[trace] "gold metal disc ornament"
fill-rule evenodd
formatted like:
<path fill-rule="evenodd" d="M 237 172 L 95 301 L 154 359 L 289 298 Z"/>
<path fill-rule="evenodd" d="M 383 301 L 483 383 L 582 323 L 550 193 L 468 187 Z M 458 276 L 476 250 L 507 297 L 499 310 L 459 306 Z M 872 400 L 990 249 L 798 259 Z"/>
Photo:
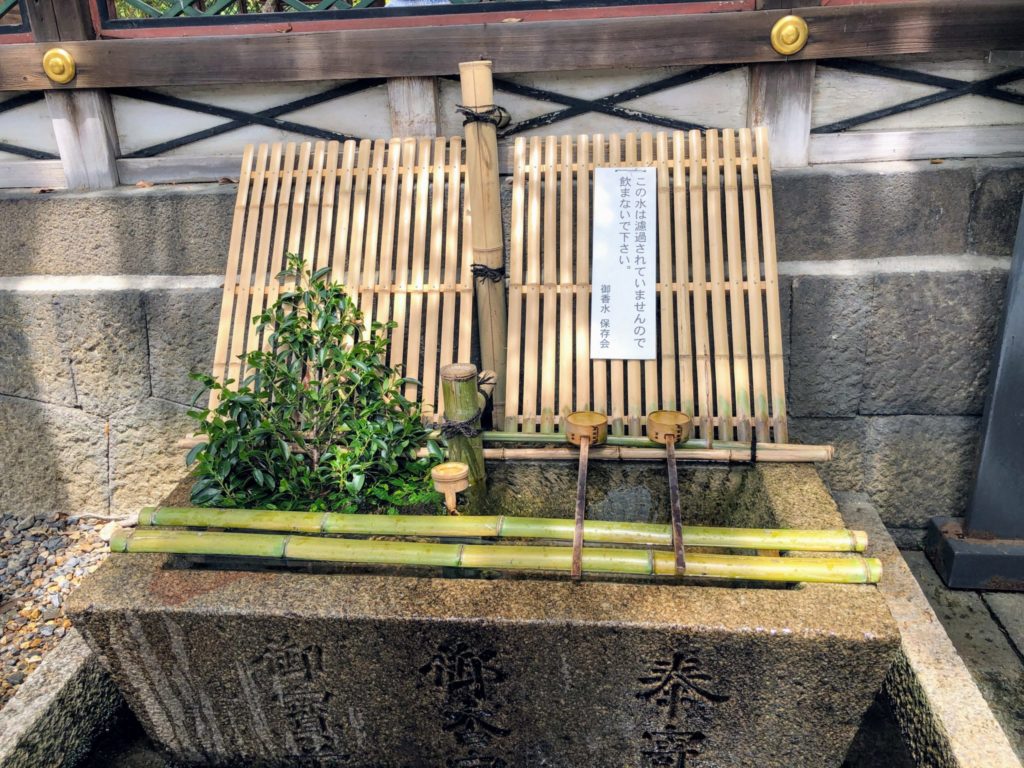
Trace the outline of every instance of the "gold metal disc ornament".
<path fill-rule="evenodd" d="M 773 49 L 781 55 L 788 56 L 797 53 L 804 48 L 808 40 L 809 30 L 806 21 L 801 17 L 794 15 L 787 15 L 776 22 L 771 31 L 770 39 Z"/>
<path fill-rule="evenodd" d="M 54 48 L 47 51 L 44 55 L 42 63 L 44 72 L 49 79 L 58 84 L 65 84 L 73 80 L 76 74 L 76 67 L 74 59 L 69 52 L 61 48 Z"/>

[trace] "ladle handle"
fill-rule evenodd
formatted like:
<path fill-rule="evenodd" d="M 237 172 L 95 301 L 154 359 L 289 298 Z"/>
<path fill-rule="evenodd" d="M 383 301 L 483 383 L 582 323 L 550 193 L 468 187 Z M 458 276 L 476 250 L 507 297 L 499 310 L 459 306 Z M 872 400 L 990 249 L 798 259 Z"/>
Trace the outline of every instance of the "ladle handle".
<path fill-rule="evenodd" d="M 666 443 L 667 467 L 669 483 L 671 509 L 672 542 L 675 556 L 675 565 L 677 574 L 682 575 L 685 571 L 685 554 L 682 533 L 682 526 L 680 500 L 678 481 L 678 475 L 674 443 L 670 441 Z"/>
<path fill-rule="evenodd" d="M 580 439 L 579 468 L 576 500 L 571 571 L 571 579 L 580 580 L 582 576 L 582 552 L 584 529 L 587 477 L 590 438 L 583 435 Z"/>

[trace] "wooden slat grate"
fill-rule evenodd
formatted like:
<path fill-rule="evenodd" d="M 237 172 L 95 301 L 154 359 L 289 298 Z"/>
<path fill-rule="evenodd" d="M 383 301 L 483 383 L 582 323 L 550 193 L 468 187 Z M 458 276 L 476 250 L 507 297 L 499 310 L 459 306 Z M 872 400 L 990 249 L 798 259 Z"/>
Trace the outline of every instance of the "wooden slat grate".
<path fill-rule="evenodd" d="M 643 435 L 647 414 L 658 409 L 677 409 L 693 416 L 698 438 L 749 441 L 754 431 L 759 441 L 787 442 L 781 320 L 771 180 L 766 130 L 732 130 L 517 139 L 514 147 L 511 248 L 509 264 L 509 317 L 506 431 L 556 432 L 570 411 L 595 410 L 609 415 L 613 434 Z M 659 357 L 654 361 L 590 360 L 589 340 L 592 179 L 594 167 L 655 167 L 657 176 Z"/>
<path fill-rule="evenodd" d="M 240 357 L 264 343 L 251 320 L 276 300 L 282 287 L 276 277 L 284 267 L 287 253 L 301 254 L 311 269 L 330 268 L 333 279 L 344 284 L 366 317 L 382 323 L 393 322 L 389 362 L 422 383 L 422 389 L 410 384 L 406 395 L 421 401 L 426 421 L 437 424 L 442 414 L 439 371 L 444 364 L 469 361 L 473 319 L 472 250 L 462 139 L 451 138 L 272 144 L 245 148 L 233 221 L 213 375 L 220 380 L 241 381 L 246 374 Z M 210 407 L 218 402 L 213 392 Z"/>

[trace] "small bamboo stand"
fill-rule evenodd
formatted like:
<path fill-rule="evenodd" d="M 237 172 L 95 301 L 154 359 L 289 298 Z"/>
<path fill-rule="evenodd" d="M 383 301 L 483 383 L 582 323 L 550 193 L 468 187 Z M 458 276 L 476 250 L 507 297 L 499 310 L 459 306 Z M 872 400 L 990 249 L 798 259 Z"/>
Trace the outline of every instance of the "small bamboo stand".
<path fill-rule="evenodd" d="M 472 119 L 465 124 L 467 181 L 471 217 L 473 263 L 504 274 L 504 242 L 502 229 L 496 125 L 488 120 Z M 483 367 L 496 373 L 493 400 L 494 425 L 504 423 L 507 352 L 507 304 L 504 279 L 493 280 L 484 276 L 474 280 L 481 354 Z M 463 106 L 477 115 L 491 115 L 494 109 L 491 61 L 472 61 L 459 64 Z"/>
<path fill-rule="evenodd" d="M 672 539 L 677 574 L 682 575 L 686 568 L 684 548 L 675 446 L 679 442 L 688 440 L 692 424 L 691 417 L 677 411 L 655 411 L 648 415 L 647 429 L 649 439 L 665 445 L 670 493 L 671 511 Z"/>
<path fill-rule="evenodd" d="M 591 443 L 602 444 L 607 437 L 607 418 L 598 412 L 573 412 L 566 418 L 566 436 L 568 441 L 579 448 L 579 464 L 574 526 L 571 578 L 578 581 L 582 576 L 582 549 L 583 545 L 589 448 Z"/>

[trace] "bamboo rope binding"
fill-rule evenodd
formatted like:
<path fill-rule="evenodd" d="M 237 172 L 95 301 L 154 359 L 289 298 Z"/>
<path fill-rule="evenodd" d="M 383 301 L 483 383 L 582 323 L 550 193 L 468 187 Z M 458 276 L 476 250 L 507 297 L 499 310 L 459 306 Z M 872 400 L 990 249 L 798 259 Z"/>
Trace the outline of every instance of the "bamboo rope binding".
<path fill-rule="evenodd" d="M 348 539 L 276 534 L 204 532 L 140 528 L 131 533 L 118 529 L 109 543 L 113 552 L 232 556 L 368 564 L 523 570 L 570 571 L 572 564 L 572 549 L 564 546 L 482 545 Z M 877 583 L 881 576 L 881 563 L 873 558 L 762 557 L 695 553 L 687 559 L 687 574 L 696 577 L 787 582 Z M 649 549 L 587 548 L 583 553 L 583 568 L 589 573 L 627 574 L 660 577 L 677 577 L 674 553 Z M 453 521 L 468 518 L 445 518 Z"/>
<path fill-rule="evenodd" d="M 486 270 L 489 275 L 504 275 L 504 247 L 500 201 L 498 155 L 495 123 L 485 120 L 472 120 L 465 124 L 467 181 L 472 222 L 473 262 Z M 507 309 L 504 278 L 496 280 L 483 277 L 474 280 L 478 319 L 481 355 L 483 368 L 496 372 L 496 384 L 493 396 L 494 423 L 501 424 L 504 418 L 507 344 Z M 494 109 L 493 98 L 492 65 L 490 61 L 472 61 L 459 64 L 463 106 L 480 116 L 488 114 Z"/>

